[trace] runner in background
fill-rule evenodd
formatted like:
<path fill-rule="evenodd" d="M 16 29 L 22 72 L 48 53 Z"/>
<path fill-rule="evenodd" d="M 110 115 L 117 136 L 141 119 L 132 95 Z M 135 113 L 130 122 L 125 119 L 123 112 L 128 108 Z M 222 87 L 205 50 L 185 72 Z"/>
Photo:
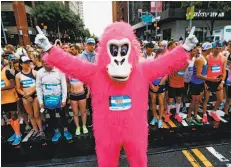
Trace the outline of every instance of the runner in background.
<path fill-rule="evenodd" d="M 189 64 L 185 72 L 184 77 L 184 90 L 182 98 L 182 103 L 183 105 L 182 112 L 186 113 L 187 111 L 186 105 L 186 101 L 189 101 L 190 91 L 189 87 L 190 85 L 191 78 L 193 73 L 193 68 L 195 60 L 195 56 L 199 53 L 198 52 L 197 48 L 194 48 L 190 53 L 190 58 L 188 62 L 189 62 Z"/>
<path fill-rule="evenodd" d="M 12 145 L 18 145 L 21 141 L 22 134 L 20 132 L 20 125 L 17 110 L 17 105 L 18 97 L 15 88 L 15 78 L 13 74 L 10 70 L 5 67 L 1 66 L 1 109 L 8 115 L 8 119 L 10 120 L 11 127 L 13 128 L 14 134 L 6 141 L 11 142 L 12 142 Z"/>
<path fill-rule="evenodd" d="M 25 110 L 29 115 L 30 120 L 33 127 L 34 131 L 31 137 L 32 140 L 36 140 L 37 138 L 44 139 L 45 137 L 45 133 L 43 132 L 42 121 L 40 117 L 39 110 L 39 105 L 36 92 L 36 71 L 33 70 L 30 65 L 31 61 L 28 56 L 24 56 L 18 61 L 20 61 L 20 65 L 22 68 L 21 72 L 16 75 L 16 87 L 17 91 L 22 97 L 23 102 Z"/>
<path fill-rule="evenodd" d="M 43 61 L 42 60 L 43 68 L 37 73 L 36 88 L 39 102 L 41 110 L 42 113 L 44 109 L 48 109 L 47 110 L 50 116 L 50 120 L 52 128 L 54 128 L 55 132 L 54 136 L 52 138 L 52 142 L 57 142 L 61 136 L 61 131 L 59 130 L 64 129 L 63 133 L 67 141 L 72 139 L 72 135 L 69 133 L 68 128 L 68 122 L 64 111 L 63 108 L 66 104 L 67 92 L 66 78 L 65 75 L 55 68 L 50 66 Z M 59 113 L 62 123 L 61 125 L 58 121 L 56 117 L 56 113 Z"/>
<path fill-rule="evenodd" d="M 28 121 L 28 116 L 25 109 L 23 104 L 22 97 L 19 93 L 17 93 L 19 98 L 18 103 L 17 101 L 17 106 L 19 114 L 19 118 L 21 118 L 20 120 L 20 124 L 21 124 L 23 120 L 26 125 L 25 127 L 25 131 L 23 132 L 28 133 L 31 129 L 31 128 Z M 16 59 L 15 61 L 14 59 L 13 66 L 15 70 L 14 76 L 15 74 L 15 76 L 21 71 L 19 61 L 19 59 Z"/>

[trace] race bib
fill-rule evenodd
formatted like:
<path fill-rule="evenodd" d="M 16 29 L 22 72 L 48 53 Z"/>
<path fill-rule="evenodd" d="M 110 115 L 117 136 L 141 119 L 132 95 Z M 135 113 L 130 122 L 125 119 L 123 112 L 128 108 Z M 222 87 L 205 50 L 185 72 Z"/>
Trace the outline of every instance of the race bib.
<path fill-rule="evenodd" d="M 22 80 L 21 83 L 22 81 L 22 86 L 25 88 L 30 87 L 35 85 L 35 83 L 33 79 L 30 79 L 26 80 Z"/>
<path fill-rule="evenodd" d="M 46 108 L 50 109 L 61 108 L 61 96 L 56 96 L 51 95 L 47 96 L 44 96 L 44 104 Z"/>
<path fill-rule="evenodd" d="M 183 71 L 179 71 L 177 72 L 178 76 L 184 76 L 185 72 Z"/>
<path fill-rule="evenodd" d="M 1 80 L 1 88 L 5 87 L 5 83 L 4 80 Z"/>
<path fill-rule="evenodd" d="M 57 90 L 58 85 L 61 85 L 59 84 L 45 84 L 45 88 L 46 90 L 55 91 Z"/>
<path fill-rule="evenodd" d="M 211 68 L 211 72 L 216 73 L 221 71 L 221 70 L 220 66 L 212 66 Z"/>
<path fill-rule="evenodd" d="M 80 80 L 76 79 L 71 79 L 70 82 L 71 84 L 75 84 L 81 82 Z"/>
<path fill-rule="evenodd" d="M 113 111 L 122 111 L 127 110 L 131 108 L 131 99 L 130 97 L 125 95 L 126 96 L 110 96 L 109 101 L 109 109 Z"/>
<path fill-rule="evenodd" d="M 190 72 L 194 71 L 193 70 L 193 67 L 189 67 L 188 70 Z"/>
<path fill-rule="evenodd" d="M 231 81 L 227 79 L 226 81 L 226 85 L 229 86 L 231 86 Z"/>

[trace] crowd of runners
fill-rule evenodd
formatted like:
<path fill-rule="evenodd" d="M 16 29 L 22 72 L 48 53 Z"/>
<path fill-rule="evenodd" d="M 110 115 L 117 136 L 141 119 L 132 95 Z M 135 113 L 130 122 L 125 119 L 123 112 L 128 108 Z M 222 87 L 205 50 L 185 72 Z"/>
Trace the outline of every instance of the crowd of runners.
<path fill-rule="evenodd" d="M 73 136 L 68 130 L 67 108 L 71 107 L 76 128 L 75 135 L 88 134 L 88 129 L 86 125 L 87 119 L 87 108 L 92 114 L 91 103 L 91 90 L 83 83 L 77 79 L 66 76 L 57 69 L 46 64 L 42 59 L 44 52 L 35 46 L 19 46 L 15 47 L 9 44 L 1 49 L 1 105 L 2 109 L 1 113 L 7 114 L 8 119 L 2 118 L 2 125 L 10 124 L 15 133 L 7 140 L 14 145 L 18 145 L 22 139 L 22 131 L 28 133 L 33 127 L 33 133 L 30 140 L 41 140 L 46 138 L 43 125 L 46 122 L 45 113 L 49 113 L 50 117 L 50 126 L 54 129 L 53 142 L 57 142 L 60 138 L 62 133 L 67 140 L 71 140 Z M 220 121 L 220 117 L 215 113 L 219 109 L 225 112 L 224 118 L 228 120 L 231 118 L 229 113 L 231 100 L 231 41 L 221 43 L 217 41 L 212 43 L 207 42 L 200 44 L 189 53 L 190 57 L 185 67 L 166 76 L 162 76 L 151 83 L 149 88 L 150 96 L 150 106 L 153 113 L 153 118 L 149 124 L 156 125 L 160 128 L 163 128 L 163 122 L 169 122 L 171 114 L 171 108 L 174 103 L 176 110 L 174 117 L 178 123 L 183 121 L 180 112 L 187 113 L 187 118 L 184 120 L 189 124 L 203 125 L 208 122 L 208 114 L 216 121 Z M 140 41 L 141 46 L 140 55 L 140 62 L 152 59 L 157 59 L 167 52 L 182 44 L 182 41 L 160 41 L 156 42 Z M 96 41 L 92 38 L 88 38 L 85 44 L 63 44 L 58 40 L 53 44 L 74 56 L 79 56 L 84 60 L 95 64 L 96 48 Z M 212 111 L 208 113 L 207 109 L 207 105 L 211 94 L 216 94 L 216 99 Z M 198 110 L 203 110 L 203 118 L 198 117 Z M 25 129 L 20 131 L 20 123 L 25 123 Z M 80 127 L 78 115 L 80 111 L 81 115 L 82 123 Z M 56 117 L 56 113 L 60 114 L 61 124 Z M 191 103 L 187 109 L 186 102 Z"/>

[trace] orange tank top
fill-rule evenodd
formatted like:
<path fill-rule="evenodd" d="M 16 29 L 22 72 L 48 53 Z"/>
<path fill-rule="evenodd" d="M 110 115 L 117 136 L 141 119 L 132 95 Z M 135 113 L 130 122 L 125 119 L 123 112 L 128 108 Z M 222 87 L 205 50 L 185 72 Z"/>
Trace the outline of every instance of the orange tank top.
<path fill-rule="evenodd" d="M 5 104 L 17 102 L 18 100 L 18 95 L 17 95 L 15 87 L 14 88 L 7 90 L 1 91 L 1 104 Z M 1 87 L 5 87 L 10 85 L 10 81 L 7 79 L 6 74 L 6 68 L 3 68 L 1 72 L 1 77 L 2 75 L 1 82 Z"/>
<path fill-rule="evenodd" d="M 220 54 L 214 61 L 213 56 L 209 55 L 208 60 L 208 65 L 207 76 L 213 78 L 217 78 L 218 76 L 223 74 L 223 62 L 222 57 Z"/>
<path fill-rule="evenodd" d="M 184 76 L 186 68 L 182 68 L 179 70 L 174 72 L 169 75 L 169 86 L 173 88 L 180 88 L 184 87 Z"/>

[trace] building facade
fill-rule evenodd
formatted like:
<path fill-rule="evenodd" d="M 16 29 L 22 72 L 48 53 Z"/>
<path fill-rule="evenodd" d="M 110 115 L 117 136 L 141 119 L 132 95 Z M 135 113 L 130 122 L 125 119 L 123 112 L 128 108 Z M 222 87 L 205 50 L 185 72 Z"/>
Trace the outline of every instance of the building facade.
<path fill-rule="evenodd" d="M 83 21 L 84 21 L 83 8 L 83 2 L 81 1 L 63 1 L 64 4 L 73 12 L 75 13 L 73 14 L 79 15 L 82 20 Z"/>
<path fill-rule="evenodd" d="M 184 40 L 188 35 L 189 30 L 190 32 L 189 22 L 186 18 L 186 10 L 185 8 L 181 8 L 181 2 L 179 1 L 162 1 L 162 12 L 158 14 L 160 15 L 160 19 L 158 22 L 158 27 L 160 28 L 158 31 L 158 35 L 161 40 L 178 40 L 181 36 Z M 210 36 L 211 22 L 215 21 L 214 22 L 213 29 L 215 30 L 223 27 L 227 25 L 231 25 L 231 12 L 221 12 L 218 17 L 215 17 L 218 11 L 213 11 L 209 10 L 205 7 L 207 2 L 203 2 L 202 6 L 199 8 L 195 8 L 195 17 L 192 21 L 192 26 L 195 26 L 196 28 L 195 34 L 199 41 L 202 42 L 209 36 Z M 141 22 L 135 22 L 132 24 L 138 38 L 144 38 L 145 36 L 145 32 L 147 28 L 147 26 L 140 21 Z M 151 35 L 154 30 L 155 29 L 153 25 L 149 25 L 148 28 L 151 32 Z"/>
<path fill-rule="evenodd" d="M 162 7 L 163 11 L 160 16 L 160 26 L 161 30 L 160 33 L 162 34 L 161 39 L 168 40 L 172 39 L 174 40 L 178 40 L 182 36 L 184 40 L 188 35 L 189 31 L 190 31 L 189 22 L 186 18 L 186 9 L 181 8 L 181 2 L 170 2 L 164 1 Z M 215 30 L 223 27 L 227 25 L 231 25 L 231 12 L 221 12 L 216 18 L 216 15 L 218 11 L 212 11 L 206 8 L 206 2 L 204 2 L 205 4 L 200 7 L 201 8 L 195 7 L 195 11 L 194 18 L 192 21 L 192 26 L 196 27 L 195 33 L 194 33 L 200 42 L 206 41 L 206 37 L 210 36 L 211 23 L 212 22 L 214 21 L 213 29 Z"/>
<path fill-rule="evenodd" d="M 19 44 L 22 45 L 27 45 L 31 43 L 29 42 L 34 40 L 36 34 L 37 34 L 35 29 L 36 21 L 32 16 L 32 12 L 31 12 L 33 5 L 34 7 L 34 2 L 32 1 L 5 1 L 1 2 L 1 11 L 2 25 L 1 30 L 2 35 L 1 42 L 2 44 L 6 44 L 4 38 L 3 31 L 5 32 L 6 36 L 7 43 L 9 43 L 15 45 Z"/>

